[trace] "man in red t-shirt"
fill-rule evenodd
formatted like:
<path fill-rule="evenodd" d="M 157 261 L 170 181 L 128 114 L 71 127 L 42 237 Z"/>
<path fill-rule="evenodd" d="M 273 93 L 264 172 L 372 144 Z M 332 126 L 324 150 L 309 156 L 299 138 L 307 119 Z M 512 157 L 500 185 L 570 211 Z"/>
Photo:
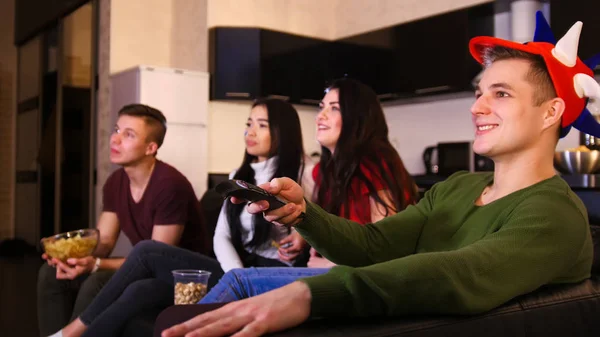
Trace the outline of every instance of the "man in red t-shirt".
<path fill-rule="evenodd" d="M 100 234 L 98 246 L 93 256 L 76 259 L 69 259 L 65 262 L 43 256 L 48 262 L 41 267 L 38 278 L 38 316 L 41 335 L 48 335 L 59 330 L 83 311 L 113 274 L 123 263 L 126 258 L 108 258 L 116 243 L 121 230 L 135 246 L 139 241 L 152 239 L 208 255 L 211 250 L 210 243 L 200 210 L 200 206 L 189 180 L 173 167 L 156 159 L 157 152 L 163 142 L 166 132 L 166 118 L 159 110 L 140 104 L 124 106 L 119 112 L 119 117 L 110 141 L 110 158 L 112 163 L 122 166 L 109 177 L 103 188 L 103 209 L 97 224 Z"/>

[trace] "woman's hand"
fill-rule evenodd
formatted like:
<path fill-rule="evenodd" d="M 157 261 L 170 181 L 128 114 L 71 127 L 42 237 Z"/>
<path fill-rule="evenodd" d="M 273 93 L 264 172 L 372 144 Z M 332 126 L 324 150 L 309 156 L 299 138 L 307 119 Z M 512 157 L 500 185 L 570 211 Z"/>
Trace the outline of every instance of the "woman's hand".
<path fill-rule="evenodd" d="M 302 251 L 307 244 L 307 243 L 302 237 L 299 233 L 294 230 L 293 229 L 292 233 L 283 239 L 279 243 L 278 255 L 280 260 L 288 262 L 293 261 Z"/>
<path fill-rule="evenodd" d="M 336 264 L 321 256 L 318 253 L 314 248 L 311 248 L 310 253 L 310 258 L 307 264 L 307 267 L 312 268 L 330 268 L 336 266 Z"/>

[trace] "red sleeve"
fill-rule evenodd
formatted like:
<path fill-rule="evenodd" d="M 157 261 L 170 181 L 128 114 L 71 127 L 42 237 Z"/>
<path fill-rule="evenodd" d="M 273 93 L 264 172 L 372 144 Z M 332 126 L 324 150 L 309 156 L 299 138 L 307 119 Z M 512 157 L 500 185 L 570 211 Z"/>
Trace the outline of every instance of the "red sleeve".
<path fill-rule="evenodd" d="M 361 163 L 360 166 L 361 172 L 366 176 L 367 180 L 371 182 L 377 191 L 385 190 L 389 188 L 388 187 L 381 173 L 378 168 L 374 165 L 370 163 Z M 361 184 L 361 190 L 362 194 L 369 194 L 368 188 L 366 184 Z M 384 169 L 389 172 L 387 164 L 383 162 Z"/>
<path fill-rule="evenodd" d="M 416 201 L 414 199 L 412 195 L 412 191 L 408 188 L 411 188 L 408 186 L 404 188 L 404 200 L 406 201 L 406 205 L 415 204 Z"/>
<path fill-rule="evenodd" d="M 155 197 L 156 206 L 153 224 L 156 225 L 167 225 L 174 224 L 185 225 L 188 220 L 189 205 L 190 199 L 185 185 L 180 181 L 169 181 L 169 183 L 165 183 L 161 186 L 160 191 Z"/>
<path fill-rule="evenodd" d="M 312 171 L 312 176 L 314 183 L 315 181 L 316 186 L 319 186 L 320 184 L 319 173 L 320 167 L 320 163 L 317 163 L 314 167 Z"/>
<path fill-rule="evenodd" d="M 363 173 L 372 183 L 377 191 L 385 190 L 389 188 L 384 178 L 381 173 L 377 167 L 371 164 L 367 163 L 366 165 L 361 165 L 361 169 Z M 415 201 L 412 195 L 413 186 L 407 185 L 409 186 L 402 186 L 402 190 L 406 204 L 414 204 Z M 386 162 L 381 162 L 386 172 L 391 176 L 391 171 L 388 166 Z M 366 184 L 362 184 L 362 188 L 361 190 L 363 194 L 368 194 L 369 192 Z"/>
<path fill-rule="evenodd" d="M 119 186 L 121 179 L 119 179 L 121 172 L 117 171 L 112 174 L 108 178 L 103 187 L 103 207 L 102 212 L 111 212 L 116 213 L 117 211 L 116 203 L 118 198 Z"/>

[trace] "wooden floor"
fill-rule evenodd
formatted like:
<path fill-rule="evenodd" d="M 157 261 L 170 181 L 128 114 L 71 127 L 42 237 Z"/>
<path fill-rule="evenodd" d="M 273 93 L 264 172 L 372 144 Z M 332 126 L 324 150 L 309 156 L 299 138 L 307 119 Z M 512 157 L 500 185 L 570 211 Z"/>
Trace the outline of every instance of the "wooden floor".
<path fill-rule="evenodd" d="M 0 257 L 0 336 L 17 336 L 32 337 L 39 336 L 36 306 L 36 292 L 37 274 L 42 262 L 38 255 L 23 257 Z"/>

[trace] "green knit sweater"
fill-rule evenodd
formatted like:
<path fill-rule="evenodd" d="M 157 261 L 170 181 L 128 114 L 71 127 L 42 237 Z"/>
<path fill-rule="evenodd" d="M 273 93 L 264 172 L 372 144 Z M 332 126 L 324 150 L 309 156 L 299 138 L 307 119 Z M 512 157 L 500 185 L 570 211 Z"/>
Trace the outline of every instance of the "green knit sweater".
<path fill-rule="evenodd" d="M 306 217 L 295 229 L 324 256 L 339 265 L 323 275 L 302 279 L 310 288 L 312 294 L 311 315 L 316 316 L 342 316 L 399 315 L 413 313 L 458 314 L 470 314 L 483 312 L 498 306 L 517 296 L 530 292 L 545 284 L 578 282 L 590 277 L 593 250 L 586 209 L 581 201 L 561 178 L 556 176 L 516 192 L 483 206 L 473 204 L 486 186 L 493 182 L 492 173 L 468 173 L 460 172 L 433 187 L 418 204 L 376 223 L 363 226 L 328 213 L 312 203 L 307 204 Z"/>

